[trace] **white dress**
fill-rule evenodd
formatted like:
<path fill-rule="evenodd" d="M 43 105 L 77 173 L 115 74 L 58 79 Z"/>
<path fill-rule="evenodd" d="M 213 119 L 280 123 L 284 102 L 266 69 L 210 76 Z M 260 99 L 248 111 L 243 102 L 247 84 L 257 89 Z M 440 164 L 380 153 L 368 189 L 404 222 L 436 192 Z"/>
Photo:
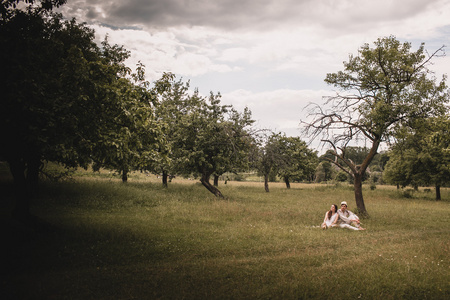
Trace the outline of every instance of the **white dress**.
<path fill-rule="evenodd" d="M 328 219 L 328 217 L 325 221 L 326 226 L 329 227 L 333 224 L 336 219 L 338 215 L 337 213 L 336 213 L 332 215 L 331 218 Z"/>

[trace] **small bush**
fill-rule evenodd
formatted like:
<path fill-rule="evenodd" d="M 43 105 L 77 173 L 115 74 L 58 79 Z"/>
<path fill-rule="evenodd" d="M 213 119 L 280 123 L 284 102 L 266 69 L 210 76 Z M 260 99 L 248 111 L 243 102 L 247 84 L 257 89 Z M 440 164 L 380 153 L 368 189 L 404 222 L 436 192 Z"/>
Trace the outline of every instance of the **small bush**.
<path fill-rule="evenodd" d="M 234 180 L 237 181 L 244 181 L 245 179 L 243 175 L 241 174 L 237 174 L 234 176 Z"/>
<path fill-rule="evenodd" d="M 348 180 L 348 176 L 346 172 L 341 171 L 336 175 L 335 180 L 339 182 L 344 182 Z"/>

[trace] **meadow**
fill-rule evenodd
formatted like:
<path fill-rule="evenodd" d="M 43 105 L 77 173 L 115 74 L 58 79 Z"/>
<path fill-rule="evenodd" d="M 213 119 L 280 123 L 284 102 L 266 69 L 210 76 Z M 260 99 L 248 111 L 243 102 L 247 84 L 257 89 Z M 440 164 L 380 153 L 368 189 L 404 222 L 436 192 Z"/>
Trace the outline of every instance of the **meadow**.
<path fill-rule="evenodd" d="M 261 182 L 220 182 L 219 187 L 227 199 L 217 199 L 196 181 L 176 179 L 166 188 L 155 178 L 131 178 L 126 185 L 113 178 L 95 178 L 86 176 L 60 183 L 44 182 L 41 188 L 41 196 L 33 202 L 32 212 L 46 223 L 40 230 L 29 230 L 8 217 L 6 213 L 12 202 L 4 199 L 1 218 L 3 235 L 6 239 L 7 258 L 2 267 L 5 277 L 2 281 L 3 299 L 341 299 L 450 299 L 450 188 L 442 189 L 442 201 L 433 201 L 434 194 L 423 190 L 406 197 L 394 187 L 380 185 L 374 190 L 364 188 L 365 202 L 370 218 L 362 220 L 367 231 L 352 231 L 344 229 L 323 230 L 318 227 L 331 204 L 347 200 L 351 211 L 355 209 L 353 190 L 346 185 L 293 184 L 289 190 L 281 183 L 270 183 L 270 192 L 266 193 Z"/>

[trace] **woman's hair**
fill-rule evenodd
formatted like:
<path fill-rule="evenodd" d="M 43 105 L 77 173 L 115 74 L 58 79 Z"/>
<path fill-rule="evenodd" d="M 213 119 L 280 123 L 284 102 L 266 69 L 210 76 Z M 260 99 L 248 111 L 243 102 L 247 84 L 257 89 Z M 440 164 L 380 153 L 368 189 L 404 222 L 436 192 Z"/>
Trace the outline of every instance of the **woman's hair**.
<path fill-rule="evenodd" d="M 327 217 L 329 220 L 331 218 L 332 214 L 331 208 L 328 212 Z M 335 212 L 337 212 L 338 208 L 336 204 L 331 205 L 335 207 Z"/>

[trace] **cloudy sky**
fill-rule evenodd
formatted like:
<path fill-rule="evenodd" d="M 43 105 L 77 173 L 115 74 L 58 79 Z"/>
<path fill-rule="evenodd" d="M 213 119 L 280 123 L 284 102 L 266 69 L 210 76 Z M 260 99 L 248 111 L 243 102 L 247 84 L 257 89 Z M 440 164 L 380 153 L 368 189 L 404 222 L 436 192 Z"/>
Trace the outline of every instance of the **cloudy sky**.
<path fill-rule="evenodd" d="M 147 79 L 151 81 L 158 79 L 162 72 L 171 72 L 186 80 L 190 80 L 192 88 L 198 88 L 202 94 L 208 95 L 210 91 L 222 93 L 223 104 L 231 104 L 240 111 L 248 105 L 258 126 L 284 132 L 290 136 L 300 136 L 299 123 L 307 115 L 303 108 L 310 102 L 321 103 L 323 96 L 333 95 L 333 89 L 324 83 L 325 74 L 341 70 L 350 53 L 354 55 L 363 43 L 373 43 L 377 38 L 392 35 L 403 41 L 411 42 L 415 51 L 422 41 L 430 54 L 443 45 L 450 46 L 450 0 L 128 0 L 70 0 L 60 10 L 65 17 L 76 17 L 78 21 L 87 22 L 95 31 L 99 41 L 108 35 L 111 43 L 122 45 L 132 53 L 128 63 L 133 69 L 139 60 L 146 66 Z M 450 57 L 435 59 L 433 68 L 439 77 L 450 69 Z"/>

